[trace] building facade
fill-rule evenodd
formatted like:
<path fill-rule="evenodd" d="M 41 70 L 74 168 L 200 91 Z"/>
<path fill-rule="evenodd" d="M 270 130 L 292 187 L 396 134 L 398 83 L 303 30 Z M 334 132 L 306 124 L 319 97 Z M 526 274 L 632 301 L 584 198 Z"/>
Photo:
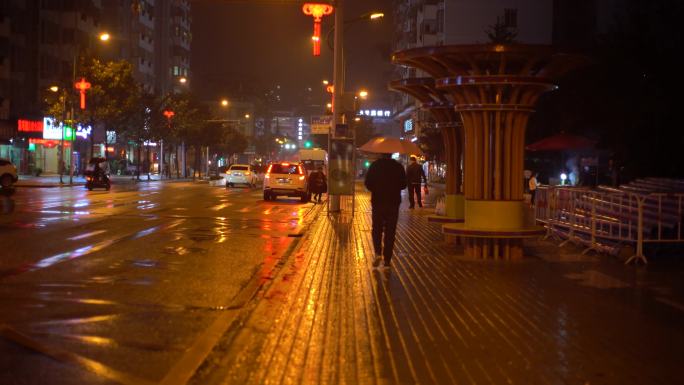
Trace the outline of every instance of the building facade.
<path fill-rule="evenodd" d="M 72 156 L 78 157 L 79 142 L 91 141 L 87 135 L 95 135 L 96 127 L 87 134 L 81 130 L 82 136 L 73 135 L 73 141 L 49 139 L 43 133 L 20 131 L 20 122 L 24 122 L 22 127 L 44 127 L 46 106 L 57 96 L 48 89 L 54 86 L 70 91 L 81 60 L 93 57 L 105 60 L 126 60 L 133 64 L 135 77 L 149 93 L 160 95 L 180 90 L 185 86 L 179 79 L 190 76 L 191 9 L 189 0 L 42 0 L 3 0 L 0 4 L 0 157 L 8 158 L 16 164 L 21 173 L 42 172 L 58 172 L 60 166 L 57 162 L 58 148 L 64 147 L 66 164 L 70 164 Z M 108 32 L 112 38 L 105 44 L 100 41 L 98 34 Z M 102 132 L 94 138 L 104 144 L 106 135 Z"/>

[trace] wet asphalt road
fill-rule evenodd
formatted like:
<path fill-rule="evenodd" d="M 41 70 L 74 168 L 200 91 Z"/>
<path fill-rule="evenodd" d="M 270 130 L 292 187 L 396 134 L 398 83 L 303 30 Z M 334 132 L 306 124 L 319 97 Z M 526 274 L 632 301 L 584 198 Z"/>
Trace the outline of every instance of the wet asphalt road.
<path fill-rule="evenodd" d="M 191 182 L 153 182 L 114 186 L 112 191 L 86 191 L 83 187 L 34 189 L 19 189 L 14 196 L 15 212 L 0 216 L 0 384 L 87 384 L 132 383 L 182 383 L 177 379 L 169 379 L 169 372 L 180 373 L 192 366 L 194 346 L 213 343 L 205 331 L 231 317 L 229 313 L 243 305 L 251 290 L 270 277 L 271 271 L 295 240 L 292 236 L 300 231 L 315 211 L 313 205 L 285 199 L 264 203 L 260 189 L 235 188 L 230 190 Z"/>

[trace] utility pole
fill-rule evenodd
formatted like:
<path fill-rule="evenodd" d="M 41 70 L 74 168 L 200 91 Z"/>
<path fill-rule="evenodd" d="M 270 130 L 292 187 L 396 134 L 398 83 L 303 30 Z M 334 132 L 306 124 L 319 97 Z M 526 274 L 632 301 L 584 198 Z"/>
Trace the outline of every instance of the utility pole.
<path fill-rule="evenodd" d="M 332 126 L 330 130 L 328 148 L 330 152 L 331 146 L 331 139 L 336 137 L 336 125 L 344 123 L 343 103 L 344 87 L 344 66 L 343 61 L 344 27 L 343 0 L 337 0 L 335 5 L 334 36 L 334 62 L 333 83 L 334 87 L 333 100 L 333 119 Z M 329 195 L 329 212 L 340 212 L 340 195 Z"/>

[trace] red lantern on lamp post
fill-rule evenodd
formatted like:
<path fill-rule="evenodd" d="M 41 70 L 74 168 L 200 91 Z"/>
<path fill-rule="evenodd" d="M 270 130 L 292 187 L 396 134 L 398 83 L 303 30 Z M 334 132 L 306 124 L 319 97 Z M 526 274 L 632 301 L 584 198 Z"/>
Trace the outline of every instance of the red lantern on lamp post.
<path fill-rule="evenodd" d="M 80 94 L 80 107 L 83 111 L 86 107 L 86 99 L 85 95 L 87 90 L 91 88 L 91 83 L 88 82 L 83 78 L 82 77 L 80 81 L 75 83 L 75 88 L 79 90 Z"/>
<path fill-rule="evenodd" d="M 160 154 L 159 169 L 160 179 L 163 179 L 164 171 L 164 143 L 162 138 L 160 141 Z M 174 115 L 175 115 L 174 111 L 170 110 L 165 110 L 164 109 L 163 114 L 167 119 L 167 120 L 169 131 L 171 131 L 171 120 Z M 169 179 L 170 177 L 170 171 L 169 173 Z"/>
<path fill-rule="evenodd" d="M 332 5 L 328 4 L 316 3 L 305 3 L 302 8 L 304 14 L 308 16 L 312 16 L 314 19 L 314 32 L 312 37 L 313 45 L 313 56 L 320 56 L 321 23 L 322 17 L 328 15 L 332 14 L 334 9 Z"/>

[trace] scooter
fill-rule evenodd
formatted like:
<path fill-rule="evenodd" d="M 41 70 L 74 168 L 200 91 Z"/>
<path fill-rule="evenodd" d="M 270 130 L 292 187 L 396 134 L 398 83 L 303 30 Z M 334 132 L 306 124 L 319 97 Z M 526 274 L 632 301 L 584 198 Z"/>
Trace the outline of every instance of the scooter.
<path fill-rule="evenodd" d="M 110 190 L 111 186 L 110 180 L 108 174 L 103 171 L 97 172 L 91 172 L 86 175 L 86 182 L 85 187 L 91 191 L 95 188 L 105 188 L 106 190 Z"/>
<path fill-rule="evenodd" d="M 86 178 L 86 182 L 85 187 L 91 191 L 95 188 L 104 188 L 109 191 L 111 187 L 110 179 L 106 169 L 101 166 L 106 164 L 106 158 L 96 157 L 90 160 L 88 168 L 85 173 Z"/>

